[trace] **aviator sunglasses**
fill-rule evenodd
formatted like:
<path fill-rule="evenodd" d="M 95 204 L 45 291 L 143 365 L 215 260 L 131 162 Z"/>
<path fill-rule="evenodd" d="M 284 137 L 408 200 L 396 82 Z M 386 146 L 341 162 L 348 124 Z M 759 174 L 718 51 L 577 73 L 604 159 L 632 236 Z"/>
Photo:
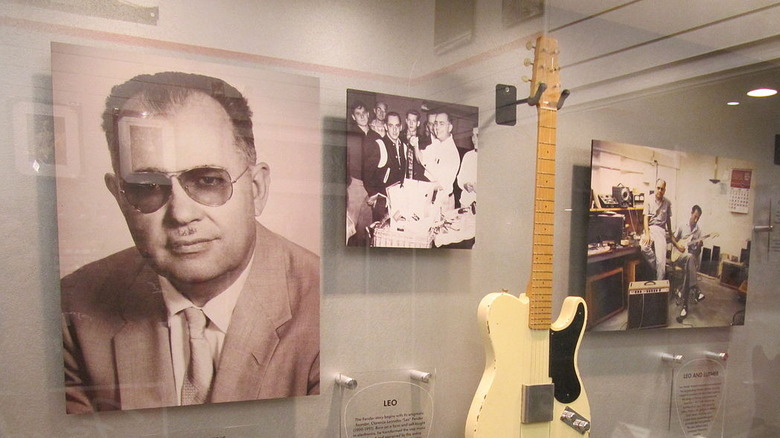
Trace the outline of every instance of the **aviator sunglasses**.
<path fill-rule="evenodd" d="M 142 213 L 151 213 L 156 211 L 167 203 L 172 193 L 173 178 L 177 179 L 184 190 L 191 199 L 203 205 L 214 207 L 223 205 L 232 198 L 234 184 L 244 175 L 251 166 L 246 167 L 237 178 L 232 179 L 226 169 L 205 166 L 171 173 L 157 172 L 142 172 L 134 173 L 128 177 L 131 181 L 120 178 L 120 190 L 129 204 Z"/>

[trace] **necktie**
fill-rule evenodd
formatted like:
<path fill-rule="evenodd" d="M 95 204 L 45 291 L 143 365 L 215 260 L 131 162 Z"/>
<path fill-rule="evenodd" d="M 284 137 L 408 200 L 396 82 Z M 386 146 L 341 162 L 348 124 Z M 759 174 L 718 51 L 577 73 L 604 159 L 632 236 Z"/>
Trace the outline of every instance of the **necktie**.
<path fill-rule="evenodd" d="M 414 151 L 412 147 L 407 147 L 406 154 L 406 171 L 405 169 L 407 179 L 413 179 L 414 159 Z"/>
<path fill-rule="evenodd" d="M 188 326 L 190 341 L 190 360 L 182 388 L 182 405 L 202 404 L 208 401 L 213 373 L 213 361 L 208 343 L 205 337 L 205 328 L 208 320 L 202 311 L 192 306 L 184 310 Z"/>

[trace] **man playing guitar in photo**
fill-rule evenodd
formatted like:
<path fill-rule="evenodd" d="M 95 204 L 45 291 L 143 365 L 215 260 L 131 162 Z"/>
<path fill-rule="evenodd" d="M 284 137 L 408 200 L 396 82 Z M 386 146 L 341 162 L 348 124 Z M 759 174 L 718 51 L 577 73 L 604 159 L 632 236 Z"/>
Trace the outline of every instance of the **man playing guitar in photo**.
<path fill-rule="evenodd" d="M 679 224 L 673 235 L 672 240 L 676 250 L 682 253 L 675 258 L 673 254 L 673 261 L 675 265 L 683 268 L 682 302 L 683 306 L 677 319 L 680 323 L 688 314 L 688 303 L 692 292 L 694 293 L 693 298 L 695 302 L 702 301 L 706 296 L 699 290 L 697 275 L 699 264 L 699 258 L 701 254 L 704 239 L 715 235 L 709 235 L 703 236 L 698 223 L 703 211 L 699 205 L 694 205 L 691 210 L 691 214 L 688 220 Z"/>

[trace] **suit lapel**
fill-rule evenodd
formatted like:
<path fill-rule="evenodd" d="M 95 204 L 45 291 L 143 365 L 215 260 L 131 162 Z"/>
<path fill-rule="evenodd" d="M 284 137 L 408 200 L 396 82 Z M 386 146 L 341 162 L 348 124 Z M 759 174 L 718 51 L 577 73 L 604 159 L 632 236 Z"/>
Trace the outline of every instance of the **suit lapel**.
<path fill-rule="evenodd" d="M 266 229 L 258 225 L 254 260 L 246 283 L 236 304 L 226 337 L 216 375 L 212 395 L 212 402 L 258 399 L 265 384 L 266 372 L 279 341 L 277 329 L 292 318 L 288 300 L 288 288 L 285 261 L 274 248 L 266 242 Z"/>
<path fill-rule="evenodd" d="M 114 345 L 117 364 L 118 381 L 122 383 L 119 389 L 122 409 L 133 409 L 177 405 L 177 400 L 171 358 L 169 335 L 165 307 L 157 277 L 150 267 L 144 264 L 136 278 L 121 299 L 122 316 L 126 323 L 114 337 Z"/>

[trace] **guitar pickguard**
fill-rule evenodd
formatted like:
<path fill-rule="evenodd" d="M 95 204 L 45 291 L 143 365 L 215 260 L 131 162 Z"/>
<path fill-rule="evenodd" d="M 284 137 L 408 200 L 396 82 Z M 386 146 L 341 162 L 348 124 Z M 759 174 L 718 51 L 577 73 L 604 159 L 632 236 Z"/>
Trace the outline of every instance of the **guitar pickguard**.
<path fill-rule="evenodd" d="M 575 353 L 585 325 L 586 315 L 585 304 L 578 303 L 573 320 L 568 326 L 558 331 L 550 329 L 550 375 L 555 385 L 555 399 L 562 403 L 571 403 L 579 397 L 582 391 L 582 386 L 577 376 L 575 362 Z"/>

